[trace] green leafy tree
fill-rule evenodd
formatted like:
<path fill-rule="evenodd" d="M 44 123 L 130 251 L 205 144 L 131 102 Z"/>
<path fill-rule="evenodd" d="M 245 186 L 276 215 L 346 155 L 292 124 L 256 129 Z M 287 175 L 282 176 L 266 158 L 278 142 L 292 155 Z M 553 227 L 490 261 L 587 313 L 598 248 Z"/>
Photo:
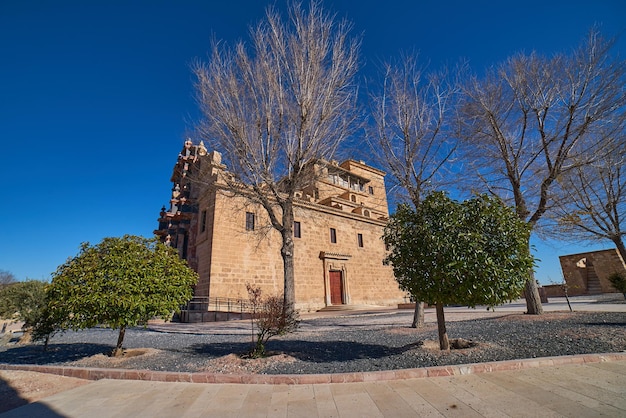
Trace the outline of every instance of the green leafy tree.
<path fill-rule="evenodd" d="M 45 306 L 45 289 L 46 283 L 38 280 L 27 280 L 27 281 L 8 284 L 4 287 L 0 288 L 0 318 L 7 319 L 12 319 L 24 322 L 23 329 L 29 335 L 33 327 L 37 324 L 40 319 Z"/>
<path fill-rule="evenodd" d="M 197 274 L 187 266 L 186 261 L 179 259 L 175 250 L 153 239 L 127 235 L 121 238 L 106 238 L 95 246 L 83 242 L 79 254 L 62 264 L 53 275 L 52 283 L 47 289 L 48 304 L 40 328 L 42 335 L 54 330 L 81 329 L 103 325 L 120 331 L 113 355 L 121 355 L 125 332 L 128 327 L 144 324 L 154 316 L 168 317 L 192 297 L 192 287 L 197 281 Z"/>
<path fill-rule="evenodd" d="M 383 240 L 391 248 L 385 262 L 393 265 L 395 277 L 402 289 L 409 292 L 415 299 L 436 305 L 440 347 L 443 351 L 449 349 L 443 306 L 450 304 L 461 304 L 473 307 L 477 305 L 495 306 L 519 297 L 523 288 L 529 271 L 533 266 L 533 257 L 529 254 L 528 243 L 530 227 L 517 216 L 513 209 L 507 207 L 497 200 L 484 195 L 460 203 L 452 200 L 442 192 L 431 193 L 415 210 L 407 205 L 400 205 L 385 229 Z"/>

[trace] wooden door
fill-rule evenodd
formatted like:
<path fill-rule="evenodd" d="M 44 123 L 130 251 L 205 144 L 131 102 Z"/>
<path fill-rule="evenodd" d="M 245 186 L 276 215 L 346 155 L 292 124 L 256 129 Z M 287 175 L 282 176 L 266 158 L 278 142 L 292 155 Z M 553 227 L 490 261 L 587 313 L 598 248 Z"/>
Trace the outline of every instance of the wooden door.
<path fill-rule="evenodd" d="M 343 293 L 342 272 L 340 271 L 329 271 L 330 292 L 331 300 L 331 305 L 339 305 L 344 303 L 343 297 Z"/>

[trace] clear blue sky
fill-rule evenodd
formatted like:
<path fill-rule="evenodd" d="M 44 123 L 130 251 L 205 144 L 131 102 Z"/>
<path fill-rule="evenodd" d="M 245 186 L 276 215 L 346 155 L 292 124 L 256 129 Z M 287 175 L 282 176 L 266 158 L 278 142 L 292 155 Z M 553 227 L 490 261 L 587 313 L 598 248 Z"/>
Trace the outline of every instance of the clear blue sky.
<path fill-rule="evenodd" d="M 81 242 L 98 243 L 103 237 L 130 234 L 152 236 L 160 208 L 169 200 L 171 170 L 188 129 L 197 116 L 189 65 L 195 58 L 204 58 L 212 36 L 229 41 L 247 38 L 248 25 L 262 19 L 267 2 L 255 0 L 204 1 L 62 0 L 46 1 L 0 0 L 0 171 L 2 179 L 0 269 L 12 272 L 19 278 L 48 279 L 57 266 L 76 253 Z M 616 35 L 626 30 L 626 3 L 622 0 L 525 1 L 521 2 L 474 0 L 371 1 L 325 0 L 325 7 L 354 22 L 355 32 L 363 34 L 364 75 L 380 61 L 397 55 L 399 51 L 416 50 L 436 68 L 466 58 L 476 72 L 519 51 L 550 53 L 569 50 L 578 44 L 593 23 L 599 23 L 605 35 Z M 557 255 L 609 247 L 607 243 L 582 248 L 577 244 L 536 242 L 540 262 L 537 278 L 544 283 L 561 280 Z M 617 47 L 625 55 L 625 32 Z"/>

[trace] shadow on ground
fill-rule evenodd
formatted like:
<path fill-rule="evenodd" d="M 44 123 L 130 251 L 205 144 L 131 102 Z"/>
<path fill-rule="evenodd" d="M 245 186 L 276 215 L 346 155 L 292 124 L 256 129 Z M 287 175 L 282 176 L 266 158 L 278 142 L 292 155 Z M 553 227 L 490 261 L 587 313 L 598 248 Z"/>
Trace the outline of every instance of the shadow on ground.
<path fill-rule="evenodd" d="M 265 346 L 268 351 L 281 352 L 303 361 L 319 363 L 349 361 L 361 359 L 378 359 L 397 355 L 409 350 L 421 347 L 424 343 L 420 341 L 399 347 L 395 347 L 346 341 L 317 341 L 291 340 L 289 341 L 271 341 Z M 243 354 L 250 352 L 252 347 L 251 343 L 214 343 L 210 344 L 196 344 L 189 347 L 190 351 L 196 354 L 217 357 L 224 356 L 232 353 Z"/>
<path fill-rule="evenodd" d="M 42 345 L 29 345 L 13 347 L 0 352 L 0 363 L 17 364 L 48 364 L 72 362 L 80 359 L 98 354 L 102 354 L 110 352 L 113 348 L 111 345 L 98 344 L 92 343 L 70 343 L 66 344 L 50 344 L 45 352 Z"/>
<path fill-rule="evenodd" d="M 19 392 L 0 376 L 0 414 L 1 414 L 19 407 L 29 404 L 29 400 L 22 397 Z M 29 416 L 48 417 L 52 418 L 57 417 L 63 417 L 44 404 L 40 403 L 36 405 L 37 406 L 29 411 Z M 16 416 L 25 416 L 25 415 L 17 413 Z"/>

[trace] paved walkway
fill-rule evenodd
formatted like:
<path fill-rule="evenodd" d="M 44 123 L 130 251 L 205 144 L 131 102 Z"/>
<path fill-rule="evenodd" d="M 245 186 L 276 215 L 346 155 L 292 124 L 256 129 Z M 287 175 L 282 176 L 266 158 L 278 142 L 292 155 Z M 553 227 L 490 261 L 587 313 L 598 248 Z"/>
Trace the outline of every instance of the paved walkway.
<path fill-rule="evenodd" d="M 493 363 L 359 374 L 333 375 L 326 381 L 310 376 L 302 376 L 293 384 L 284 384 L 291 379 L 267 379 L 255 374 L 232 379 L 232 384 L 225 375 L 211 383 L 197 384 L 200 374 L 153 374 L 150 380 L 115 380 L 106 378 L 44 399 L 7 412 L 0 417 L 305 417 L 518 417 L 604 416 L 626 418 L 626 352 L 613 354 L 560 357 Z M 581 298 L 572 300 L 574 311 L 626 311 L 625 303 L 602 303 Z M 477 315 L 493 315 L 485 310 L 469 310 L 465 308 L 447 308 L 447 318 L 456 314 L 460 320 Z M 544 306 L 547 311 L 568 309 L 565 300 L 552 301 Z M 81 371 L 89 378 L 110 377 L 101 369 L 86 369 Z M 498 308 L 497 313 L 524 311 L 525 305 L 511 304 Z M 207 323 L 178 330 L 184 332 L 202 332 Z M 219 325 L 236 329 L 236 323 Z"/>
<path fill-rule="evenodd" d="M 626 360 L 616 361 L 529 368 L 522 370 L 427 378 L 332 384 L 275 385 L 253 384 L 202 384 L 178 382 L 174 383 L 128 380 L 101 380 L 7 412 L 0 417 L 253 417 L 491 417 L 596 417 L 601 416 L 626 417 Z"/>

